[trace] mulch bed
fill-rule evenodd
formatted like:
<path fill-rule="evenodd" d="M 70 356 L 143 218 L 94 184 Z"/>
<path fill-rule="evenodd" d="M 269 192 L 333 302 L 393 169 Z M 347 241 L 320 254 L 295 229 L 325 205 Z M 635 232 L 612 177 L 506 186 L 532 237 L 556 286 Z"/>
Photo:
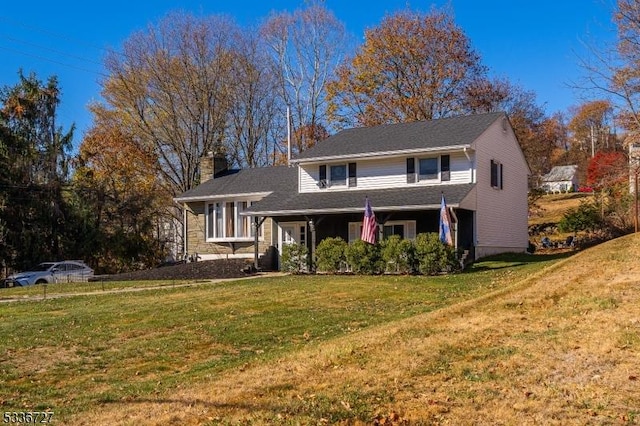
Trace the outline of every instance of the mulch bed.
<path fill-rule="evenodd" d="M 97 276 L 92 279 L 95 281 L 128 281 L 151 280 L 200 280 L 234 278 L 239 278 L 251 275 L 251 272 L 245 272 L 249 263 L 244 259 L 227 259 L 223 260 L 214 260 L 183 263 L 155 268 L 147 270 L 142 270 L 119 274 Z"/>

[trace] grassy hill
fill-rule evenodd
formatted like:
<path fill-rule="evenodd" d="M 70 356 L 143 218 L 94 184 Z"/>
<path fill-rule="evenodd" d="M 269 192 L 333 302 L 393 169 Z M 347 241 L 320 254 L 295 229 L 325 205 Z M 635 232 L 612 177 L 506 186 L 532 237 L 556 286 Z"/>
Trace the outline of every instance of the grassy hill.
<path fill-rule="evenodd" d="M 535 225 L 549 223 L 558 223 L 562 218 L 565 212 L 572 208 L 578 207 L 580 203 L 594 196 L 588 193 L 575 193 L 561 194 L 553 194 L 543 195 L 537 202 L 537 208 L 531 216 L 529 220 L 529 225 Z"/>
<path fill-rule="evenodd" d="M 403 424 L 637 424 L 640 420 L 640 294 L 640 238 L 631 235 L 570 256 L 505 256 L 476 264 L 465 274 L 435 277 L 276 277 L 216 284 L 206 283 L 179 288 L 152 288 L 143 291 L 60 297 L 54 300 L 0 303 L 2 341 L 0 345 L 0 403 L 4 411 L 52 409 L 61 424 Z"/>

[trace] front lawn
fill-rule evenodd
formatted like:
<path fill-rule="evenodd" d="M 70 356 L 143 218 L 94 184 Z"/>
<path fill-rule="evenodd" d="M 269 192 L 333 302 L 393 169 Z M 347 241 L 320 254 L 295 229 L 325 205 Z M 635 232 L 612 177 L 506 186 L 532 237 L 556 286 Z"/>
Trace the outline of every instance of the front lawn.
<path fill-rule="evenodd" d="M 48 286 L 47 300 L 29 300 L 29 294 L 43 289 L 2 289 L 2 297 L 28 297 L 25 301 L 0 303 L 0 378 L 0 401 L 3 411 L 54 411 L 57 422 L 68 425 L 70 417 L 111 402 L 145 400 L 164 395 L 234 369 L 241 370 L 353 332 L 435 310 L 502 289 L 560 259 L 556 257 L 511 255 L 480 262 L 464 273 L 433 277 L 411 276 L 289 276 L 175 287 L 168 283 L 164 287 L 111 293 L 103 290 L 100 283 L 86 284 L 79 288 L 72 285 Z M 145 287 L 150 283 L 109 284 L 110 287 Z M 73 295 L 87 288 L 92 288 L 90 294 Z"/>

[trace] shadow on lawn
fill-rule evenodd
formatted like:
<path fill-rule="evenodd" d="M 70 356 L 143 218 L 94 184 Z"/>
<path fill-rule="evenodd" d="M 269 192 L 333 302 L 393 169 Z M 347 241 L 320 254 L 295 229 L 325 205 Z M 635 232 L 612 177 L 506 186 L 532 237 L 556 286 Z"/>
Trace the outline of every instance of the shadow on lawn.
<path fill-rule="evenodd" d="M 493 270 L 515 267 L 533 263 L 543 262 L 566 259 L 577 253 L 574 249 L 562 251 L 535 254 L 515 253 L 510 253 L 492 256 L 483 258 L 466 268 L 462 273 L 473 273 L 482 271 Z"/>
<path fill-rule="evenodd" d="M 254 412 L 258 410 L 275 412 L 279 412 L 284 408 L 271 404 L 263 404 L 247 402 L 248 403 L 231 403 L 210 401 L 198 398 L 192 399 L 166 398 L 125 398 L 121 400 L 106 400 L 100 401 L 104 404 L 144 404 L 167 405 L 181 405 L 189 407 L 198 406 L 214 409 Z"/>

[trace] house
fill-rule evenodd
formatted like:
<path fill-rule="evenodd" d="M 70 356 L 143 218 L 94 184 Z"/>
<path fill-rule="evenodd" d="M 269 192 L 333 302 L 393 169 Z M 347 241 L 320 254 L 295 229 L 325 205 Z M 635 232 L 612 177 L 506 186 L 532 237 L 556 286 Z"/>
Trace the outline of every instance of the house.
<path fill-rule="evenodd" d="M 503 112 L 344 130 L 319 143 L 291 160 L 291 167 L 276 167 L 235 171 L 213 169 L 205 172 L 213 178 L 174 199 L 184 207 L 187 240 L 185 246 L 189 253 L 196 252 L 204 259 L 227 257 L 245 257 L 264 260 L 262 265 L 273 265 L 285 244 L 296 243 L 307 245 L 311 253 L 323 238 L 338 236 L 349 242 L 359 239 L 366 196 L 370 201 L 379 225 L 379 238 L 395 235 L 410 239 L 423 232 L 438 232 L 440 203 L 444 194 L 453 219 L 454 243 L 458 249 L 467 251 L 472 259 L 503 252 L 524 252 L 528 246 L 527 219 L 527 184 L 530 171 L 507 116 Z M 216 161 L 208 158 L 208 165 Z"/>
<path fill-rule="evenodd" d="M 550 172 L 542 177 L 540 188 L 547 193 L 564 193 L 578 191 L 578 180 L 577 175 L 578 165 L 568 165 L 566 166 L 556 166 L 552 168 Z"/>

